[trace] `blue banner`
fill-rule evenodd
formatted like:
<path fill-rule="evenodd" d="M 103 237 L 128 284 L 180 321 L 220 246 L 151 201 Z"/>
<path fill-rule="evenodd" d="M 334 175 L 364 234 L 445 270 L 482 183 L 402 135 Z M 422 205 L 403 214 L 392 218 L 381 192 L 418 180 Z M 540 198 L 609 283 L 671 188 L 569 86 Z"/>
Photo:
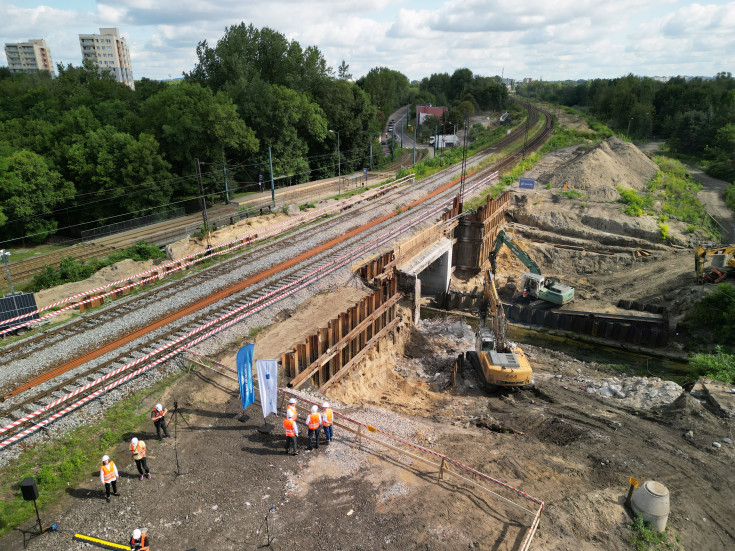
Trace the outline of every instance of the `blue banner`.
<path fill-rule="evenodd" d="M 243 410 L 253 403 L 255 399 L 253 381 L 253 368 L 252 364 L 254 344 L 249 344 L 242 347 L 238 352 L 236 358 L 236 362 L 240 394 Z"/>

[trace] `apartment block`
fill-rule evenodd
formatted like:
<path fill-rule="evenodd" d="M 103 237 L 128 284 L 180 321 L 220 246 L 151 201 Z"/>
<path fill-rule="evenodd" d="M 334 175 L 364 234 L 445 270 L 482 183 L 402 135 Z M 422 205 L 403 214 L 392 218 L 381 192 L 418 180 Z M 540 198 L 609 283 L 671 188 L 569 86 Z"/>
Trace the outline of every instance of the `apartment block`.
<path fill-rule="evenodd" d="M 13 44 L 9 43 L 5 43 L 5 51 L 9 68 L 12 73 L 32 73 L 40 71 L 48 71 L 53 77 L 55 74 L 50 50 L 46 45 L 45 40 L 39 39 L 35 39 L 25 42 Z"/>
<path fill-rule="evenodd" d="M 134 80 L 128 47 L 125 39 L 120 34 L 118 28 L 100 28 L 100 34 L 80 34 L 79 37 L 83 60 L 90 60 L 101 70 L 110 71 L 118 82 L 122 82 L 134 90 Z"/>

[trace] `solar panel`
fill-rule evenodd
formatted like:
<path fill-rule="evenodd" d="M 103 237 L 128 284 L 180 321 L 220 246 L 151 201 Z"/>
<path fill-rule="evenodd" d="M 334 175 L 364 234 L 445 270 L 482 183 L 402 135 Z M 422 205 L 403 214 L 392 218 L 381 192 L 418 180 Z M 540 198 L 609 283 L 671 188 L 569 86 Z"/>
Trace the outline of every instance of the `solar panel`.
<path fill-rule="evenodd" d="M 34 293 L 25 293 L 17 292 L 14 294 L 7 294 L 0 298 L 0 329 L 4 329 L 11 326 L 27 321 L 40 318 L 37 312 L 32 315 L 13 322 L 7 322 L 5 321 L 24 314 L 36 311 L 37 307 Z"/>

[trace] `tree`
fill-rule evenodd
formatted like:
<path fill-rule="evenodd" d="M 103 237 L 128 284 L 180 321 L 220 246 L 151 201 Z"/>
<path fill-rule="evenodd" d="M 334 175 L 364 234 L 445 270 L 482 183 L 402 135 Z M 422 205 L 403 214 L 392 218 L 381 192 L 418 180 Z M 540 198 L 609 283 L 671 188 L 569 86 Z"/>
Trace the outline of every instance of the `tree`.
<path fill-rule="evenodd" d="M 390 69 L 386 67 L 378 67 L 370 70 L 368 74 L 358 80 L 357 85 L 369 94 L 374 104 L 387 114 L 391 113 L 400 106 L 405 104 L 408 98 L 409 82 L 407 77 L 401 73 Z"/>
<path fill-rule="evenodd" d="M 49 235 L 53 234 L 57 227 L 56 221 L 47 217 L 56 205 L 72 198 L 75 192 L 73 184 L 64 180 L 58 172 L 50 170 L 41 156 L 30 151 L 22 150 L 0 160 L 0 180 L 4 183 L 0 188 L 0 233 L 7 238 L 25 235 L 36 241 L 41 242 Z"/>
<path fill-rule="evenodd" d="M 349 65 L 346 64 L 345 60 L 343 60 L 338 68 L 338 78 L 341 80 L 348 80 L 352 78 L 352 74 L 349 73 Z"/>
<path fill-rule="evenodd" d="M 462 68 L 455 71 L 450 78 L 449 84 L 448 97 L 449 101 L 459 100 L 463 95 L 472 82 L 473 78 L 473 74 L 471 70 L 467 68 Z"/>
<path fill-rule="evenodd" d="M 127 133 L 122 133 L 109 125 L 89 132 L 70 147 L 68 154 L 68 168 L 75 176 L 79 197 L 75 210 L 77 218 L 83 221 L 104 220 L 122 213 L 135 213 L 167 204 L 171 198 L 172 188 L 170 166 L 158 153 L 158 144 L 152 136 L 142 133 L 137 140 Z"/>
<path fill-rule="evenodd" d="M 146 127 L 146 131 L 152 134 L 158 141 L 166 160 L 170 163 L 177 174 L 191 174 L 194 170 L 194 159 L 199 158 L 207 162 L 220 162 L 223 150 L 231 151 L 236 157 L 257 151 L 258 142 L 252 129 L 247 126 L 240 117 L 230 97 L 222 92 L 213 93 L 210 89 L 196 84 L 184 82 L 166 89 L 150 97 L 141 107 L 141 117 Z M 196 183 L 190 182 L 181 192 L 196 193 Z"/>

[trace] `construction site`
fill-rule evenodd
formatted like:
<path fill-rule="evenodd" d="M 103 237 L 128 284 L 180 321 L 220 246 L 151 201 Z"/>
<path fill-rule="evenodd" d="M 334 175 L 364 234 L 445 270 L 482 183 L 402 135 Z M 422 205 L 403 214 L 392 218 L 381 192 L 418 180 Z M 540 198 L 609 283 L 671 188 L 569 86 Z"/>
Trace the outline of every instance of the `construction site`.
<path fill-rule="evenodd" d="M 376 550 L 630 550 L 630 492 L 652 480 L 666 490 L 669 549 L 735 550 L 734 387 L 691 375 L 686 364 L 690 334 L 683 323 L 696 303 L 714 288 L 700 281 L 712 276 L 715 256 L 725 276 L 734 251 L 697 248 L 708 236 L 672 219 L 664 241 L 656 216 L 629 216 L 621 211 L 619 188 L 643 190 L 659 169 L 650 157 L 633 144 L 613 137 L 596 145 L 567 147 L 546 155 L 517 183 L 468 212 L 463 205 L 496 182 L 504 167 L 489 157 L 468 162 L 466 177 L 457 167 L 422 181 L 410 176 L 351 197 L 318 201 L 313 209 L 285 209 L 234 222 L 214 233 L 208 250 L 204 239 L 190 237 L 168 244 L 169 259 L 139 264 L 129 260 L 99 272 L 95 279 L 36 293 L 38 307 L 64 323 L 4 345 L 5 364 L 16 372 L 0 380 L 3 395 L 0 469 L 12 469 L 14 459 L 100 416 L 119 402 L 146 420 L 106 450 L 120 471 L 117 496 L 106 504 L 97 468 L 42 509 L 42 515 L 0 538 L 0 549 L 73 550 L 90 548 L 74 534 L 84 534 L 109 542 L 126 542 L 135 527 L 150 535 L 155 550 L 230 549 Z M 236 354 L 245 344 L 254 344 L 254 360 L 278 360 L 278 415 L 263 417 L 260 400 L 242 410 L 236 367 Z M 298 456 L 284 452 L 283 410 L 296 397 L 301 423 L 313 405 L 330 404 L 335 413 L 334 440 L 307 452 L 303 425 Z M 159 442 L 147 416 L 156 402 L 176 407 L 179 418 L 168 420 L 172 438 Z M 147 440 L 152 479 L 140 481 L 129 453 L 132 436 Z M 128 326 L 112 331 L 119 318 L 96 318 L 127 303 Z M 149 300 L 131 287 L 153 281 L 160 296 Z M 209 268 L 175 279 L 206 253 Z M 529 152 L 546 140 L 552 115 L 541 112 L 548 122 Z M 735 212 L 717 219 L 724 229 L 735 228 Z M 162 320 L 175 314 L 186 321 L 169 330 Z M 46 375 L 78 377 L 82 389 Z M 54 522 L 58 529 L 35 536 L 37 525 Z M 81 320 L 89 343 L 68 328 Z M 585 124 L 559 117 L 561 126 Z M 163 308 L 146 317 L 145 308 Z"/>

